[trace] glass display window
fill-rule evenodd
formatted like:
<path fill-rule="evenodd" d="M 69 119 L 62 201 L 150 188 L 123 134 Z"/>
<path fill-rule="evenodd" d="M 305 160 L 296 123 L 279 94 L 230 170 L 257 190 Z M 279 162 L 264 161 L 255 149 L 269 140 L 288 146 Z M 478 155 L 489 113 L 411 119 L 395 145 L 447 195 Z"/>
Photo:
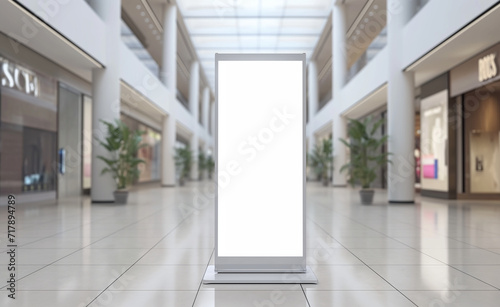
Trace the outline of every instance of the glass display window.
<path fill-rule="evenodd" d="M 500 193 L 500 86 L 500 82 L 493 83 L 469 92 L 464 95 L 463 115 L 465 124 L 464 126 L 465 150 L 465 181 L 467 193 Z"/>

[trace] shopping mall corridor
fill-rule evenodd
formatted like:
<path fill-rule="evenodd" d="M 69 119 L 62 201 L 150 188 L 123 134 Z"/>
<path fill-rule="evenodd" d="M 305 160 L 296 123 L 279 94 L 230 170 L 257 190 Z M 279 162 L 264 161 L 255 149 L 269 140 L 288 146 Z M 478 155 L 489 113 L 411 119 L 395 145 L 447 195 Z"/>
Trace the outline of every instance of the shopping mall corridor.
<path fill-rule="evenodd" d="M 357 191 L 346 188 L 324 187 L 314 182 L 307 185 L 307 259 L 319 281 L 317 285 L 203 285 L 202 280 L 207 265 L 213 262 L 214 246 L 214 208 L 211 186 L 207 183 L 188 183 L 185 187 L 163 188 L 155 186 L 142 186 L 132 191 L 128 205 L 113 205 L 91 204 L 88 197 L 61 200 L 56 203 L 18 205 L 16 215 L 16 238 L 19 246 L 16 257 L 17 288 L 15 306 L 173 306 L 177 307 L 190 306 L 265 306 L 398 306 L 498 306 L 500 299 L 500 204 L 486 201 L 446 201 L 417 197 L 416 205 L 387 205 L 385 191 L 377 191 L 374 206 L 359 205 Z M 7 247 L 7 207 L 0 207 L 1 280 L 5 283 L 9 275 Z M 1 290 L 0 306 L 7 306 L 10 302 L 5 284 Z"/>

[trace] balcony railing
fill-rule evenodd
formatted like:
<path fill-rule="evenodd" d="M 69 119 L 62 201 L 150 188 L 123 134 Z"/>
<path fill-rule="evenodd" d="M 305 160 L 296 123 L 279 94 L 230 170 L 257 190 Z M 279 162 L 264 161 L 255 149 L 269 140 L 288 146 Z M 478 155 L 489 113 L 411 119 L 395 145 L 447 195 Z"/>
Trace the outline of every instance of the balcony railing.
<path fill-rule="evenodd" d="M 347 76 L 347 80 L 349 81 L 369 63 L 387 44 L 387 27 L 384 27 L 379 34 L 371 43 L 365 51 L 353 65 L 349 69 Z"/>
<path fill-rule="evenodd" d="M 189 103 L 188 101 L 182 93 L 177 89 L 176 96 L 177 100 L 190 112 Z"/>
<path fill-rule="evenodd" d="M 156 77 L 159 77 L 159 66 L 155 60 L 151 56 L 148 51 L 142 43 L 124 21 L 122 21 L 121 28 L 121 34 L 122 40 L 125 44 L 139 59 Z"/>

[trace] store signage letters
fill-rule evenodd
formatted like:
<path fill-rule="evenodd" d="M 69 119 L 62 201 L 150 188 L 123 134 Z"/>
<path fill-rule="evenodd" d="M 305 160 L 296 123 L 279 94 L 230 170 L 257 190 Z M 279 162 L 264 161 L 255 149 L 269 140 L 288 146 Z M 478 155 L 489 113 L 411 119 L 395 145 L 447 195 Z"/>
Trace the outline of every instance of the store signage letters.
<path fill-rule="evenodd" d="M 497 76 L 498 71 L 495 59 L 496 59 L 496 54 L 490 54 L 488 55 L 483 57 L 479 59 L 478 64 L 478 72 L 479 82 L 482 82 L 490 79 L 496 76 Z"/>
<path fill-rule="evenodd" d="M 39 93 L 39 85 L 38 78 L 33 73 L 28 70 L 24 68 L 14 64 L 4 59 L 0 58 L 1 71 L 0 72 L 1 84 L 2 86 L 18 90 L 29 95 L 37 97 Z"/>

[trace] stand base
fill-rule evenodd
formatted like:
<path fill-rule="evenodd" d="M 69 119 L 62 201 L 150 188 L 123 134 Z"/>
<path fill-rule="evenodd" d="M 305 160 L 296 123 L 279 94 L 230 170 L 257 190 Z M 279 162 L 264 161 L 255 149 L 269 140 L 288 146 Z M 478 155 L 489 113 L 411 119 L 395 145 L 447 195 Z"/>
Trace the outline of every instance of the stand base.
<path fill-rule="evenodd" d="M 317 284 L 318 280 L 308 265 L 305 272 L 301 273 L 251 273 L 253 272 L 245 273 L 216 273 L 213 265 L 208 266 L 203 279 L 203 284 Z"/>

